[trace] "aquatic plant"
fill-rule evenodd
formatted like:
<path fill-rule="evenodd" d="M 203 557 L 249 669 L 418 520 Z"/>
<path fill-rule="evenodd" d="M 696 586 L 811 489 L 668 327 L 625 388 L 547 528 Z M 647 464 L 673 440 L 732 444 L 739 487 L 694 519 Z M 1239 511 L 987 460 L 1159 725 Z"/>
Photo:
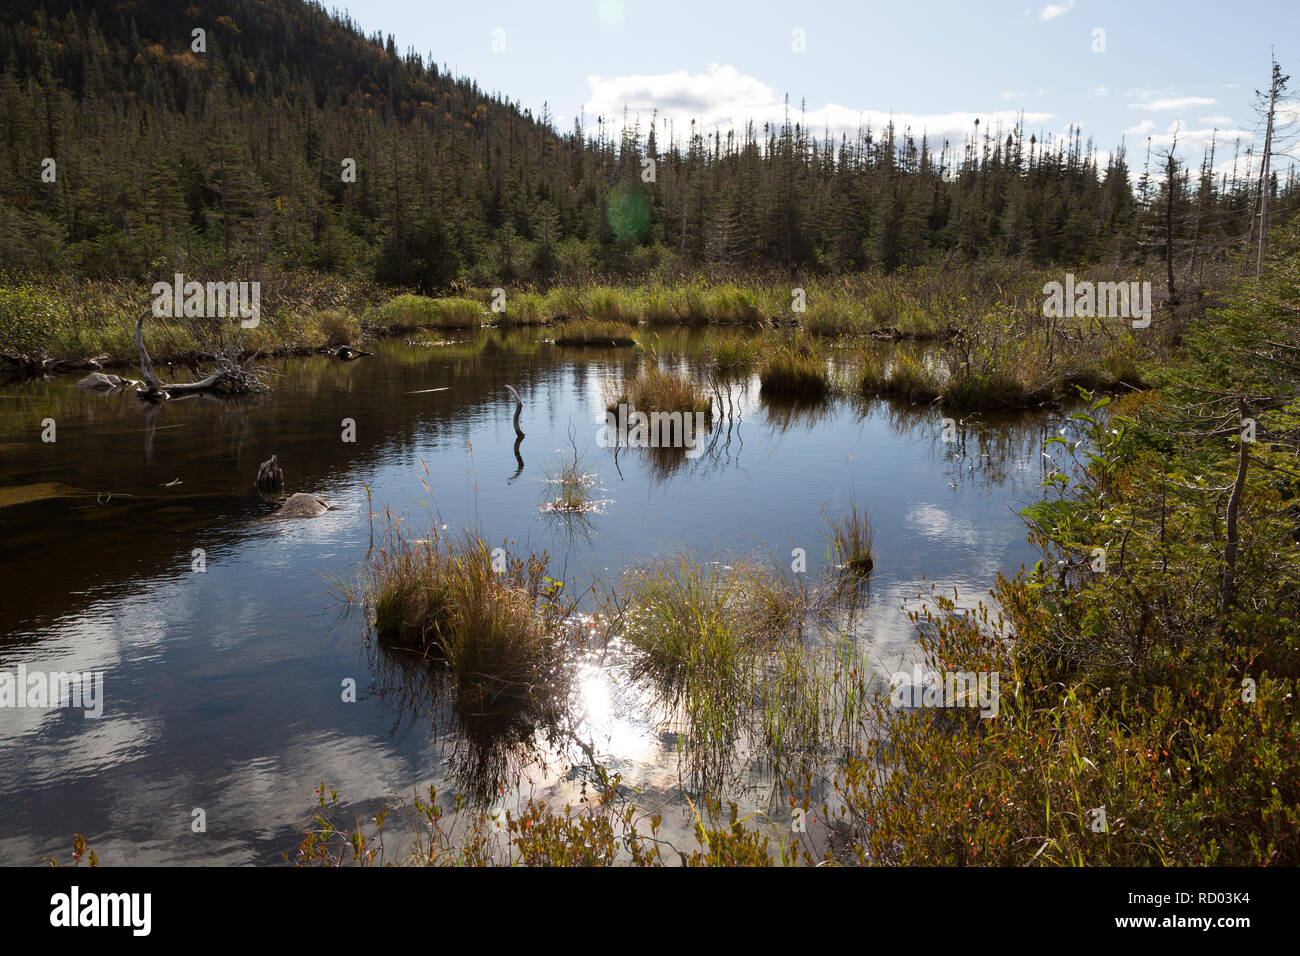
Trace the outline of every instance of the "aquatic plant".
<path fill-rule="evenodd" d="M 826 395 L 832 387 L 825 360 L 806 344 L 800 343 L 777 348 L 766 358 L 759 372 L 762 394 L 780 397 L 816 399 Z"/>
<path fill-rule="evenodd" d="M 611 389 L 611 394 L 607 396 L 607 408 L 614 412 L 620 404 L 644 412 L 679 412 L 685 415 L 703 414 L 708 421 L 712 416 L 712 403 L 709 395 L 704 388 L 688 378 L 659 368 L 657 364 L 647 364 L 635 378 L 623 382 L 618 386 Z"/>
<path fill-rule="evenodd" d="M 560 600 L 559 587 L 545 576 L 546 555 L 510 556 L 504 547 L 496 553 L 483 539 L 470 533 L 459 539 L 444 539 L 434 531 L 412 540 L 403 535 L 399 524 L 391 520 L 382 544 L 372 552 L 357 599 L 368 609 L 373 629 L 380 641 L 403 645 L 446 667 L 455 688 L 459 704 L 477 714 L 550 708 L 562 681 L 563 619 L 567 609 Z"/>
<path fill-rule="evenodd" d="M 940 395 L 940 388 L 936 383 L 933 371 L 913 352 L 907 351 L 894 354 L 884 385 L 885 394 L 912 403 L 929 402 L 934 400 Z"/>
<path fill-rule="evenodd" d="M 869 576 L 875 565 L 872 548 L 873 534 L 865 509 L 860 513 L 856 503 L 852 503 L 848 514 L 835 519 L 830 519 L 830 537 L 834 556 L 842 570 L 859 577 Z"/>
<path fill-rule="evenodd" d="M 557 329 L 555 340 L 557 345 L 570 346 L 630 347 L 636 344 L 633 337 L 634 329 L 631 325 L 617 321 L 586 319 L 563 322 Z"/>

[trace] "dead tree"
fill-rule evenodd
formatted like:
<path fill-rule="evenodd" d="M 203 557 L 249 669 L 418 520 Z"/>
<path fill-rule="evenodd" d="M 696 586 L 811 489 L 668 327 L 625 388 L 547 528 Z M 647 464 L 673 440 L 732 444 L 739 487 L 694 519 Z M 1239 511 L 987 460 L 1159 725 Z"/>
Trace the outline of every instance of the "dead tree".
<path fill-rule="evenodd" d="M 152 401 L 166 400 L 175 396 L 204 392 L 222 392 L 230 394 L 248 393 L 268 390 L 268 386 L 260 379 L 259 370 L 240 363 L 237 355 L 216 355 L 215 360 L 218 367 L 211 375 L 197 382 L 183 383 L 163 383 L 158 377 L 144 343 L 143 328 L 144 319 L 148 313 L 144 311 L 137 320 L 135 335 L 143 384 L 139 392 L 140 398 Z"/>

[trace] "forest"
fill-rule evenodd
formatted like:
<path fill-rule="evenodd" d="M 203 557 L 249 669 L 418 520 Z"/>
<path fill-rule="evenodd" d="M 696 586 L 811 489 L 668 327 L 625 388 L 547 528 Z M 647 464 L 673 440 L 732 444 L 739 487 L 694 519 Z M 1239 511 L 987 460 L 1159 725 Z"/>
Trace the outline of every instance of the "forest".
<path fill-rule="evenodd" d="M 1267 190 L 1278 222 L 1297 207 L 1295 168 L 1272 169 L 1263 183 L 1261 159 L 1228 137 L 1208 148 L 1195 169 L 1142 143 L 1101 144 L 1024 128 L 973 127 L 963 143 L 930 142 L 922 130 L 863 127 L 852 140 L 809 129 L 799 108 L 789 103 L 784 124 L 739 130 L 676 129 L 652 116 L 592 117 L 568 130 L 437 66 L 432 55 L 397 51 L 393 37 L 365 36 L 350 19 L 334 20 L 318 5 L 267 0 L 211 0 L 203 5 L 206 53 L 192 50 L 195 9 L 158 0 L 106 4 L 80 0 L 13 0 L 0 13 L 0 151 L 0 262 L 7 273 L 140 281 L 157 274 L 305 269 L 433 294 L 459 286 L 487 287 L 702 273 L 838 274 L 994 259 L 1034 265 L 1138 264 L 1171 255 L 1179 269 L 1198 276 L 1253 235 L 1261 191 Z M 43 162 L 48 156 L 57 162 L 52 182 Z"/>

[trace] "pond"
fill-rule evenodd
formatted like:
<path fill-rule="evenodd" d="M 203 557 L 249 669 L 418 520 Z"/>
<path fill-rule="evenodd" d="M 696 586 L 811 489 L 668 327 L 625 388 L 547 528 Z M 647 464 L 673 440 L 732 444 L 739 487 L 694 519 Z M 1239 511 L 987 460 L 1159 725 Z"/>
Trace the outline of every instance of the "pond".
<path fill-rule="evenodd" d="M 827 558 L 827 516 L 866 507 L 874 534 L 875 571 L 854 633 L 864 660 L 884 674 L 915 657 L 916 634 L 907 612 L 933 584 L 968 605 L 986 596 L 997 575 L 1037 560 L 1017 511 L 1041 494 L 1043 440 L 1067 425 L 1063 412 L 1048 410 L 997 421 L 972 415 L 946 443 L 939 410 L 842 397 L 796 408 L 764 401 L 756 380 L 739 379 L 703 453 L 692 459 L 599 444 L 608 383 L 634 372 L 647 353 L 630 349 L 565 349 L 546 342 L 546 332 L 486 330 L 443 344 L 382 340 L 373 357 L 346 363 L 321 356 L 273 361 L 273 392 L 235 401 L 198 396 L 150 407 L 129 393 L 85 394 L 69 377 L 11 385 L 0 397 L 0 671 L 103 673 L 102 714 L 96 719 L 75 708 L 0 707 L 0 863 L 25 864 L 68 855 L 73 833 L 83 833 L 102 861 L 113 864 L 273 864 L 299 843 L 320 783 L 334 786 L 363 812 L 390 795 L 466 790 L 466 743 L 433 694 L 365 640 L 363 619 L 342 611 L 337 584 L 355 580 L 386 509 L 420 533 L 434 520 L 453 533 L 472 528 L 491 543 L 550 555 L 550 574 L 588 608 L 594 582 L 615 581 L 626 566 L 689 550 L 722 562 L 762 548 L 788 562 L 794 548 L 805 549 L 810 574 Z M 583 732 L 608 768 L 648 807 L 682 805 L 681 726 L 628 671 L 627 653 L 616 647 L 575 662 Z M 547 476 L 576 451 L 595 482 L 596 509 L 576 520 L 546 512 Z M 316 519 L 283 520 L 253 486 L 259 463 L 277 454 L 289 492 L 316 492 L 334 507 Z M 578 757 L 525 768 L 511 791 L 561 804 L 576 800 L 586 779 Z M 659 362 L 699 376 L 701 333 L 671 332 L 656 338 Z M 526 437 L 516 452 L 508 384 L 520 391 Z M 779 800 L 759 785 L 747 793 L 754 806 Z M 356 701 L 344 700 L 347 679 L 356 681 Z"/>

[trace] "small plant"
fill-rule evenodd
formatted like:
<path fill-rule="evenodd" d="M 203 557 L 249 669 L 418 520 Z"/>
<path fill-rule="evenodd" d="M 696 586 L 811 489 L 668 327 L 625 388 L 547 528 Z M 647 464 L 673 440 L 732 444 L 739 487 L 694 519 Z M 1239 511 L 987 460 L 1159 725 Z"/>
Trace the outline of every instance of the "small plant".
<path fill-rule="evenodd" d="M 834 554 L 842 569 L 853 576 L 868 577 L 875 567 L 872 546 L 873 535 L 865 508 L 861 513 L 854 502 L 848 514 L 830 522 L 830 536 Z"/>
<path fill-rule="evenodd" d="M 73 852 L 72 856 L 73 866 L 80 866 L 84 859 L 88 866 L 93 868 L 98 866 L 98 858 L 93 850 L 88 850 L 85 838 L 82 834 L 75 834 L 73 842 Z M 57 859 L 48 856 L 44 861 L 49 863 L 51 867 L 60 867 L 61 865 Z"/>
<path fill-rule="evenodd" d="M 565 515 L 579 515 L 596 509 L 592 494 L 597 478 L 587 471 L 583 457 L 578 451 L 572 427 L 570 425 L 570 440 L 573 450 L 572 457 L 564 461 L 558 466 L 546 470 L 546 499 L 542 510 L 551 513 Z"/>

